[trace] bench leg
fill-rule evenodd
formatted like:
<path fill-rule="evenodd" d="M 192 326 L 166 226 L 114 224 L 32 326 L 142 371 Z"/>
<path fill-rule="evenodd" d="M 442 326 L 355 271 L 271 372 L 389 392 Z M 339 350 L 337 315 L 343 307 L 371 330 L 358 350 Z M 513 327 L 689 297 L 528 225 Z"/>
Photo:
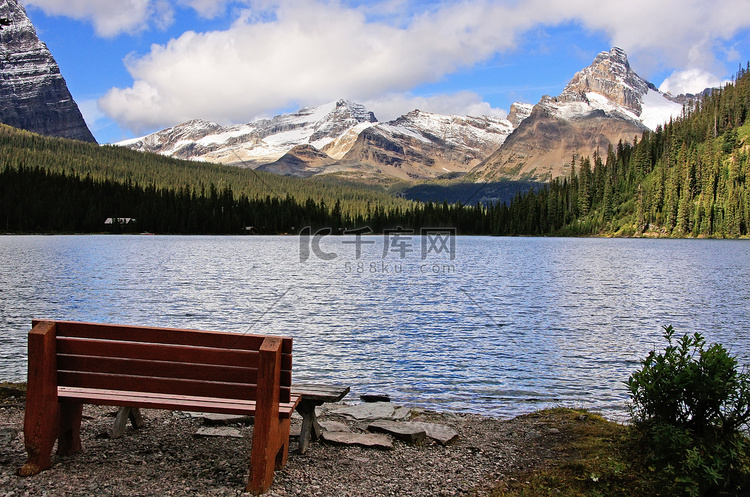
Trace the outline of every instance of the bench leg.
<path fill-rule="evenodd" d="M 19 476 L 32 476 L 50 467 L 52 450 L 58 434 L 59 422 L 59 406 L 57 394 L 55 324 L 43 322 L 34 327 L 29 334 L 28 351 L 28 376 L 24 428 L 25 447 L 28 455 L 26 464 L 17 470 Z"/>
<path fill-rule="evenodd" d="M 266 337 L 259 350 L 259 358 L 256 407 L 247 491 L 254 494 L 262 494 L 266 492 L 273 482 L 275 468 L 286 460 L 285 454 L 288 450 L 289 421 L 279 419 L 279 395 L 281 364 L 281 340 L 275 337 Z"/>
<path fill-rule="evenodd" d="M 61 402 L 59 409 L 59 429 L 57 453 L 60 455 L 71 455 L 81 450 L 80 428 L 81 426 L 83 404 L 72 402 Z"/>
<path fill-rule="evenodd" d="M 275 469 L 282 469 L 288 460 L 289 448 L 289 435 L 291 420 L 289 417 L 280 421 L 279 430 L 279 443 L 281 444 L 277 454 Z"/>
<path fill-rule="evenodd" d="M 136 429 L 142 428 L 145 424 L 139 408 L 135 407 L 130 407 L 130 411 L 128 416 L 131 422 L 131 425 Z"/>
<path fill-rule="evenodd" d="M 272 427 L 266 437 L 259 433 L 259 437 L 253 437 L 253 444 L 251 454 L 251 461 L 247 491 L 256 494 L 263 494 L 273 482 L 274 470 L 282 469 L 288 460 L 289 446 L 290 419 L 282 419 L 272 423 Z M 258 429 L 257 423 L 253 430 Z M 260 442 L 265 438 L 265 443 Z"/>
<path fill-rule="evenodd" d="M 112 429 L 110 433 L 110 438 L 114 439 L 122 437 L 125 431 L 127 422 L 131 408 L 129 407 L 119 407 Z"/>
<path fill-rule="evenodd" d="M 28 400 L 27 403 L 27 410 L 24 428 L 24 434 L 25 446 L 27 453 L 27 462 L 17 471 L 20 476 L 31 476 L 49 468 L 51 465 L 51 455 L 57 436 L 57 431 L 58 427 L 56 421 L 57 415 L 57 407 L 51 408 L 51 412 L 45 414 L 41 413 L 28 413 Z"/>

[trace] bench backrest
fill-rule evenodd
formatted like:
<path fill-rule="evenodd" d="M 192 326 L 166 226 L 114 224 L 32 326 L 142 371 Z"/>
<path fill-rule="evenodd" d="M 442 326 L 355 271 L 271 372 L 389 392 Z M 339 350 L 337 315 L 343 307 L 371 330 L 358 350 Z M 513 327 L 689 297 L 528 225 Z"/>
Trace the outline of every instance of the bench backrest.
<path fill-rule="evenodd" d="M 256 400 L 259 357 L 259 350 L 266 336 L 205 331 L 62 321 L 55 321 L 57 385 L 62 386 L 116 390 L 246 400 Z M 290 402 L 292 358 L 292 339 L 287 337 L 274 337 L 282 340 L 279 402 Z"/>

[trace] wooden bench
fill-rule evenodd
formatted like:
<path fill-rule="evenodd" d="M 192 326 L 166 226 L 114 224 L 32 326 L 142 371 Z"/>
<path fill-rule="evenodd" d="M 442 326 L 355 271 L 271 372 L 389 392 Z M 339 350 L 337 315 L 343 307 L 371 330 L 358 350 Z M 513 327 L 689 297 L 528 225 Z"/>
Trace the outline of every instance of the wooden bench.
<path fill-rule="evenodd" d="M 292 339 L 259 335 L 244 335 L 216 332 L 59 321 L 33 321 L 28 344 L 28 379 L 24 431 L 28 460 L 17 472 L 22 476 L 35 475 L 51 466 L 51 453 L 56 439 L 59 455 L 68 455 L 81 450 L 80 431 L 83 404 L 91 404 L 251 415 L 255 416 L 247 491 L 258 494 L 265 492 L 273 482 L 274 470 L 285 465 L 288 455 L 290 419 L 300 397 L 291 393 Z"/>

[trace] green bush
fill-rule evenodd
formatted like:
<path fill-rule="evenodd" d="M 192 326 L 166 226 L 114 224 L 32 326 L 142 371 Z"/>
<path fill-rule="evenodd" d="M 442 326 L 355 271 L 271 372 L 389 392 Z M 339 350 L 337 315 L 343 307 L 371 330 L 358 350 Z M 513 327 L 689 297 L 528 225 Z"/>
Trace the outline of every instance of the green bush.
<path fill-rule="evenodd" d="M 635 421 L 641 423 L 663 423 L 686 428 L 698 435 L 721 435 L 735 433 L 750 421 L 750 374 L 737 371 L 737 359 L 730 356 L 724 347 L 716 343 L 705 349 L 705 340 L 701 334 L 687 335 L 673 341 L 674 328 L 667 326 L 664 335 L 669 344 L 662 354 L 652 350 L 642 362 L 642 369 L 632 374 L 627 385 L 632 397 L 631 413 Z"/>
<path fill-rule="evenodd" d="M 731 356 L 723 346 L 716 344 L 706 347 L 705 339 L 698 333 L 675 339 L 673 327 L 667 326 L 664 336 L 669 344 L 663 352 L 651 351 L 641 363 L 641 369 L 632 374 L 627 383 L 631 396 L 630 412 L 648 453 L 648 459 L 676 491 L 690 495 L 709 495 L 719 491 L 737 491 L 750 483 L 750 442 L 746 435 L 750 414 L 750 375 L 744 370 L 739 372 L 736 358 Z"/>

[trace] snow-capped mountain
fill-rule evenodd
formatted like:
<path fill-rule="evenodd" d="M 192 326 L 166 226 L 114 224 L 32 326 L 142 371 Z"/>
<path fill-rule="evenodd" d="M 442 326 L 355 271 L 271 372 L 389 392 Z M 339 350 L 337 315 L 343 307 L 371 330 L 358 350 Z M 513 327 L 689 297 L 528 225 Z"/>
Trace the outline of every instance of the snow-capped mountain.
<path fill-rule="evenodd" d="M 0 0 L 0 18 L 7 21 L 0 31 L 0 123 L 45 135 L 95 142 L 95 139 L 88 128 L 77 105 L 73 99 L 61 74 L 58 66 L 47 47 L 37 36 L 36 32 L 23 7 L 17 0 Z"/>
<path fill-rule="evenodd" d="M 375 115 L 359 104 L 345 100 L 341 100 L 312 108 L 304 108 L 294 113 L 281 115 L 245 124 L 225 126 L 201 120 L 194 120 L 139 138 L 116 143 L 136 150 L 153 152 L 182 159 L 194 159 L 227 164 L 242 164 L 254 167 L 275 161 L 295 147 L 301 145 L 310 145 L 320 150 L 327 148 L 333 158 L 344 156 L 348 148 L 341 143 L 353 143 L 352 132 L 356 133 L 376 123 Z"/>
<path fill-rule="evenodd" d="M 625 52 L 620 47 L 614 47 L 608 52 L 603 52 L 598 55 L 590 66 L 575 74 L 554 104 L 548 100 L 544 102 L 551 109 L 556 109 L 562 117 L 571 118 L 589 113 L 593 110 L 601 110 L 608 114 L 620 114 L 653 130 L 681 113 L 683 106 L 671 97 L 662 93 L 651 83 L 641 78 L 631 69 Z"/>
<path fill-rule="evenodd" d="M 631 69 L 626 54 L 621 48 L 616 47 L 598 55 L 591 65 L 576 73 L 558 97 L 544 96 L 534 107 L 528 118 L 522 121 L 500 148 L 472 171 L 472 176 L 482 180 L 501 179 L 526 179 L 547 180 L 569 173 L 572 156 L 592 156 L 596 152 L 605 156 L 610 145 L 616 145 L 620 140 L 630 142 L 647 129 L 653 129 L 681 114 L 683 107 L 677 100 L 658 91 L 656 87 L 639 76 Z"/>
<path fill-rule="evenodd" d="M 403 179 L 432 178 L 449 173 L 467 171 L 495 150 L 513 130 L 512 124 L 506 119 L 483 117 L 446 116 L 415 110 L 390 122 L 380 123 L 362 129 L 352 128 L 350 134 L 351 142 L 343 139 L 337 140 L 338 150 L 331 145 L 324 147 L 316 153 L 307 146 L 298 146 L 273 163 L 260 166 L 259 169 L 282 174 L 301 176 L 344 171 L 383 174 Z M 346 153 L 339 155 L 345 147 Z M 338 152 L 334 157 L 333 150 Z"/>
<path fill-rule="evenodd" d="M 144 137 L 117 143 L 133 149 L 158 153 L 179 158 L 243 165 L 280 174 L 302 176 L 341 171 L 362 171 L 385 174 L 402 178 L 429 178 L 456 171 L 468 171 L 495 150 L 515 128 L 509 120 L 490 117 L 443 116 L 415 110 L 393 121 L 379 124 L 373 113 L 359 104 L 344 99 L 313 108 L 304 108 L 297 112 L 241 125 L 223 126 L 201 120 L 190 121 Z M 529 113 L 520 103 L 514 118 L 521 119 Z"/>

